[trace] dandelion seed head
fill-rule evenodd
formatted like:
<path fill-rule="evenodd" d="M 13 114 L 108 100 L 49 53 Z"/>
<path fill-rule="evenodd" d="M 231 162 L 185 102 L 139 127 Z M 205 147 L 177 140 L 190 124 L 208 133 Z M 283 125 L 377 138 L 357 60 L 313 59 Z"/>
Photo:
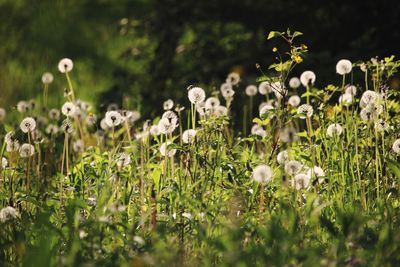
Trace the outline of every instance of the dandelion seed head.
<path fill-rule="evenodd" d="M 273 93 L 274 93 L 276 98 L 279 99 L 283 98 L 287 93 L 287 91 L 285 87 L 281 82 L 278 81 L 273 83 L 272 82 L 271 86 Z"/>
<path fill-rule="evenodd" d="M 14 220 L 19 218 L 20 216 L 17 210 L 14 208 L 10 206 L 3 208 L 0 211 L 0 222 L 3 223 Z"/>
<path fill-rule="evenodd" d="M 115 111 L 107 111 L 105 115 L 105 121 L 108 126 L 108 127 L 112 128 L 117 126 L 121 124 L 123 119 L 121 114 L 119 112 Z"/>
<path fill-rule="evenodd" d="M 352 96 L 356 95 L 357 91 L 357 87 L 353 85 L 347 85 L 345 88 L 345 93 L 347 94 L 354 95 Z"/>
<path fill-rule="evenodd" d="M 380 97 L 375 91 L 368 90 L 364 92 L 360 100 L 360 107 L 364 108 L 370 105 L 376 104 L 379 101 Z"/>
<path fill-rule="evenodd" d="M 73 151 L 77 153 L 80 153 L 84 151 L 84 144 L 83 140 L 79 139 L 73 142 Z"/>
<path fill-rule="evenodd" d="M 75 114 L 76 108 L 75 104 L 71 102 L 65 102 L 63 105 L 61 110 L 64 115 L 68 117 L 72 117 Z"/>
<path fill-rule="evenodd" d="M 300 77 L 301 84 L 305 87 L 314 85 L 316 78 L 316 76 L 314 72 L 308 70 L 303 72 Z"/>
<path fill-rule="evenodd" d="M 325 177 L 326 175 L 324 171 L 321 167 L 317 166 L 313 166 L 315 167 L 308 169 L 307 174 L 310 178 L 311 179 L 313 177 L 322 178 L 320 177 Z"/>
<path fill-rule="evenodd" d="M 29 111 L 29 104 L 25 101 L 19 101 L 17 104 L 17 109 L 20 113 L 24 113 L 28 111 Z"/>
<path fill-rule="evenodd" d="M 390 125 L 385 121 L 382 119 L 380 119 L 375 122 L 375 125 L 374 125 L 378 132 L 384 132 L 389 130 L 390 129 Z"/>
<path fill-rule="evenodd" d="M 162 118 L 159 122 L 158 124 L 159 132 L 163 134 L 167 134 L 171 133 L 176 129 L 177 125 L 178 124 L 173 123 L 173 122 L 166 118 Z"/>
<path fill-rule="evenodd" d="M 169 100 L 164 101 L 163 105 L 163 109 L 166 110 L 170 110 L 172 109 L 174 105 L 174 101 L 171 99 L 167 99 Z"/>
<path fill-rule="evenodd" d="M 218 107 L 220 104 L 220 102 L 218 98 L 214 97 L 209 97 L 205 102 L 205 107 L 206 111 L 211 111 L 212 114 L 217 106 Z"/>
<path fill-rule="evenodd" d="M 341 104 L 346 106 L 351 104 L 353 101 L 353 95 L 349 93 L 346 93 L 342 95 L 339 98 L 339 103 L 341 103 Z"/>
<path fill-rule="evenodd" d="M 332 137 L 336 136 L 340 136 L 343 130 L 341 125 L 337 123 L 333 123 L 335 124 L 330 124 L 327 129 L 327 136 Z"/>
<path fill-rule="evenodd" d="M 299 78 L 297 77 L 292 77 L 289 81 L 289 87 L 293 89 L 297 89 L 301 84 L 301 82 Z"/>
<path fill-rule="evenodd" d="M 223 83 L 220 87 L 221 94 L 227 90 L 231 90 L 233 89 L 231 84 L 227 83 Z"/>
<path fill-rule="evenodd" d="M 192 87 L 188 92 L 188 97 L 191 103 L 193 104 L 197 104 L 204 101 L 206 96 L 205 93 L 205 92 L 202 88 L 198 87 Z"/>
<path fill-rule="evenodd" d="M 223 98 L 226 100 L 231 100 L 235 94 L 235 91 L 232 89 L 226 89 L 228 90 L 224 90 L 222 93 Z"/>
<path fill-rule="evenodd" d="M 259 183 L 267 183 L 271 181 L 272 179 L 273 174 L 272 170 L 269 166 L 262 164 L 264 165 L 259 165 L 257 166 L 253 169 L 252 178 L 255 181 Z"/>
<path fill-rule="evenodd" d="M 303 188 L 305 189 L 309 187 L 310 183 L 310 177 L 306 174 L 300 173 L 295 175 L 294 179 L 292 179 L 292 186 L 297 190 L 299 190 Z"/>
<path fill-rule="evenodd" d="M 6 151 L 9 152 L 19 151 L 20 145 L 18 140 L 12 140 L 6 143 Z"/>
<path fill-rule="evenodd" d="M 35 146 L 25 143 L 24 144 L 23 143 L 19 149 L 19 153 L 22 158 L 25 158 L 33 156 L 35 151 L 34 147 Z"/>
<path fill-rule="evenodd" d="M 230 72 L 232 73 L 229 73 L 226 79 L 226 83 L 233 85 L 237 85 L 240 81 L 240 76 L 239 74 L 235 72 Z"/>
<path fill-rule="evenodd" d="M 299 161 L 293 160 L 289 160 L 291 161 L 286 162 L 285 167 L 284 166 L 285 172 L 289 175 L 295 175 L 299 173 L 302 170 L 303 166 Z"/>
<path fill-rule="evenodd" d="M 35 130 L 36 126 L 36 120 L 31 117 L 26 117 L 28 118 L 24 118 L 20 124 L 20 128 L 24 133 L 33 132 Z"/>
<path fill-rule="evenodd" d="M 60 60 L 58 64 L 58 68 L 61 73 L 65 73 L 70 72 L 73 68 L 73 61 L 71 59 L 67 58 L 64 58 Z"/>
<path fill-rule="evenodd" d="M 336 68 L 336 72 L 340 75 L 344 75 L 350 73 L 352 70 L 352 65 L 351 61 L 350 61 L 346 59 L 342 59 L 337 62 Z"/>
<path fill-rule="evenodd" d="M 132 161 L 130 155 L 125 153 L 121 153 L 119 154 L 118 154 L 116 163 L 118 168 L 118 169 L 122 169 L 122 168 L 130 165 Z"/>
<path fill-rule="evenodd" d="M 272 92 L 272 88 L 271 83 L 267 81 L 264 81 L 260 83 L 258 87 L 258 90 L 261 95 L 266 95 Z"/>
<path fill-rule="evenodd" d="M 69 134 L 73 133 L 74 129 L 72 125 L 72 123 L 68 118 L 64 120 L 63 119 L 62 125 L 61 127 L 64 132 L 64 133 Z"/>
<path fill-rule="evenodd" d="M 156 136 L 160 135 L 160 131 L 158 125 L 152 125 L 150 128 L 150 133 L 152 136 Z"/>
<path fill-rule="evenodd" d="M 48 113 L 49 118 L 53 120 L 59 120 L 60 116 L 60 111 L 57 109 L 53 109 L 55 108 L 51 109 Z"/>
<path fill-rule="evenodd" d="M 227 116 L 228 114 L 228 109 L 224 106 L 220 105 L 216 107 L 214 113 L 214 115 L 218 116 L 216 117 Z"/>
<path fill-rule="evenodd" d="M 398 140 L 395 140 L 392 146 L 392 150 L 397 154 L 400 154 L 400 139 L 396 139 Z"/>
<path fill-rule="evenodd" d="M 54 78 L 55 77 L 51 74 L 53 73 L 47 72 L 45 72 L 42 76 L 42 83 L 45 84 L 49 84 L 53 82 Z"/>
<path fill-rule="evenodd" d="M 287 151 L 285 150 L 280 152 L 279 152 L 277 156 L 277 160 L 278 164 L 283 165 L 285 165 L 289 160 L 289 155 Z"/>
<path fill-rule="evenodd" d="M 299 106 L 297 112 L 299 114 L 301 114 L 300 118 L 302 119 L 306 119 L 306 117 L 310 118 L 313 114 L 313 107 L 307 104 L 302 104 L 304 105 Z"/>
<path fill-rule="evenodd" d="M 275 107 L 269 104 L 266 104 L 260 109 L 259 113 L 260 117 L 264 117 L 262 116 L 273 110 L 275 110 Z M 272 113 L 269 117 L 269 118 L 273 118 L 274 116 Z"/>
<path fill-rule="evenodd" d="M 253 85 L 248 85 L 245 90 L 246 95 L 249 96 L 254 96 L 256 95 L 258 91 L 257 86 Z"/>
<path fill-rule="evenodd" d="M 46 128 L 46 133 L 50 135 L 53 135 L 57 134 L 59 130 L 57 125 L 53 124 L 49 124 Z"/>
<path fill-rule="evenodd" d="M 5 169 L 8 165 L 8 160 L 4 157 L 2 157 L 2 159 L 1 163 L 2 169 Z"/>
<path fill-rule="evenodd" d="M 360 66 L 360 70 L 364 72 L 367 72 L 367 65 L 364 63 L 363 62 Z"/>
<path fill-rule="evenodd" d="M 169 141 L 162 143 L 159 149 L 160 152 L 162 156 L 173 157 L 175 155 L 176 151 L 176 149 L 174 149 L 170 148 L 170 145 L 173 144 Z"/>
<path fill-rule="evenodd" d="M 182 139 L 183 143 L 188 144 L 192 143 L 194 142 L 197 131 L 193 129 L 187 129 L 189 130 L 185 130 L 182 135 Z"/>
<path fill-rule="evenodd" d="M 297 133 L 295 129 L 291 127 L 285 127 L 280 133 L 280 140 L 285 143 L 290 143 L 298 141 L 299 137 L 298 138 Z"/>
<path fill-rule="evenodd" d="M 251 134 L 254 135 L 261 136 L 263 139 L 267 134 L 266 130 L 263 129 L 263 127 L 257 124 L 254 124 L 251 129 Z"/>
<path fill-rule="evenodd" d="M 299 96 L 297 95 L 292 95 L 294 96 L 290 96 L 288 100 L 288 104 L 292 106 L 293 107 L 297 107 L 301 102 L 301 100 Z"/>

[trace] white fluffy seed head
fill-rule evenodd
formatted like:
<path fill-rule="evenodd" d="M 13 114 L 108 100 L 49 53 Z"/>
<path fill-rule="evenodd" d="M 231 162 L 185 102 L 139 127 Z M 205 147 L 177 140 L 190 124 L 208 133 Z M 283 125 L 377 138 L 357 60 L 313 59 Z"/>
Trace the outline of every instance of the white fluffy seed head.
<path fill-rule="evenodd" d="M 72 147 L 73 147 L 73 151 L 77 153 L 80 153 L 84 151 L 84 144 L 83 140 L 79 139 L 75 141 L 74 140 Z"/>
<path fill-rule="evenodd" d="M 1 223 L 5 223 L 5 222 L 14 220 L 20 217 L 20 216 L 17 210 L 14 208 L 10 206 L 9 206 L 0 210 L 0 221 Z"/>
<path fill-rule="evenodd" d="M 272 90 L 271 83 L 267 81 L 264 81 L 260 83 L 258 87 L 258 90 L 261 95 L 266 95 L 272 92 Z"/>
<path fill-rule="evenodd" d="M 307 70 L 309 71 L 305 71 L 301 74 L 300 79 L 301 82 L 304 87 L 310 86 L 314 85 L 316 78 L 315 72 Z"/>
<path fill-rule="evenodd" d="M 189 130 L 185 130 L 182 135 L 182 139 L 183 143 L 188 144 L 193 143 L 195 139 L 196 133 L 197 133 L 196 130 L 192 129 L 187 129 Z"/>
<path fill-rule="evenodd" d="M 105 117 L 105 121 L 106 123 L 110 128 L 115 127 L 121 124 L 122 122 L 122 116 L 119 112 L 115 111 L 107 111 Z"/>
<path fill-rule="evenodd" d="M 254 96 L 256 95 L 258 90 L 256 86 L 254 85 L 248 85 L 245 90 L 246 95 L 249 96 Z"/>
<path fill-rule="evenodd" d="M 292 95 L 294 96 L 290 96 L 288 100 L 288 104 L 294 107 L 297 107 L 301 102 L 301 100 L 299 96 L 297 95 Z"/>
<path fill-rule="evenodd" d="M 32 117 L 28 117 L 24 119 L 23 119 L 21 123 L 20 124 L 20 128 L 24 133 L 33 132 L 36 128 L 36 122 Z"/>
<path fill-rule="evenodd" d="M 123 153 L 119 153 L 121 154 L 118 154 L 116 163 L 119 170 L 131 164 L 131 156 L 129 154 Z"/>
<path fill-rule="evenodd" d="M 392 146 L 392 150 L 397 154 L 400 154 L 400 139 L 396 139 L 398 140 L 395 140 Z"/>
<path fill-rule="evenodd" d="M 296 175 L 292 181 L 292 186 L 297 190 L 299 190 L 303 188 L 305 189 L 309 187 L 310 183 L 310 177 L 306 174 L 301 173 Z"/>
<path fill-rule="evenodd" d="M 169 147 L 171 143 L 170 141 L 166 141 L 168 142 L 164 142 L 160 147 L 159 150 L 162 156 L 173 157 L 175 155 L 176 151 L 176 149 L 173 149 Z"/>
<path fill-rule="evenodd" d="M 336 123 L 329 125 L 327 129 L 327 136 L 332 137 L 336 136 L 340 136 L 343 130 L 341 125 L 337 123 Z"/>
<path fill-rule="evenodd" d="M 166 118 L 162 118 L 159 122 L 158 125 L 159 132 L 163 134 L 167 134 L 171 133 L 175 130 L 178 125 L 172 121 Z"/>
<path fill-rule="evenodd" d="M 76 107 L 74 103 L 70 102 L 65 102 L 63 105 L 61 110 L 64 115 L 68 117 L 72 117 L 74 114 L 76 110 Z"/>
<path fill-rule="evenodd" d="M 214 97 L 209 97 L 205 102 L 205 107 L 206 111 L 211 111 L 213 113 L 215 110 L 220 104 L 220 102 L 218 98 Z"/>
<path fill-rule="evenodd" d="M 59 61 L 58 66 L 59 71 L 62 73 L 70 72 L 73 68 L 73 61 L 71 59 L 67 58 L 64 58 Z"/>
<path fill-rule="evenodd" d="M 188 92 L 188 97 L 191 103 L 193 104 L 197 104 L 204 101 L 206 96 L 205 93 L 205 92 L 202 88 L 198 87 L 192 87 Z"/>
<path fill-rule="evenodd" d="M 251 134 L 254 135 L 261 136 L 263 139 L 267 134 L 266 130 L 263 129 L 263 127 L 257 124 L 254 124 L 251 129 Z"/>
<path fill-rule="evenodd" d="M 351 61 L 350 61 L 346 59 L 342 59 L 337 62 L 336 68 L 336 72 L 340 75 L 344 75 L 350 73 L 352 70 L 352 65 Z"/>
<path fill-rule="evenodd" d="M 268 114 L 268 112 L 270 112 L 276 109 L 275 108 L 275 107 L 269 104 L 266 104 L 260 109 L 259 113 L 260 117 L 261 117 L 266 114 Z M 268 118 L 273 118 L 274 116 L 274 114 L 272 114 L 268 116 L 270 117 Z"/>
<path fill-rule="evenodd" d="M 2 169 L 5 169 L 8 165 L 8 160 L 4 157 L 2 157 L 2 159 L 1 163 Z"/>
<path fill-rule="evenodd" d="M 273 174 L 272 170 L 269 166 L 265 165 L 259 165 L 253 169 L 252 178 L 255 181 L 259 183 L 267 183 L 271 181 L 272 179 Z"/>
<path fill-rule="evenodd" d="M 364 92 L 360 100 L 360 107 L 364 108 L 370 105 L 376 104 L 380 99 L 380 95 L 374 91 L 370 90 L 368 90 Z"/>
<path fill-rule="evenodd" d="M 384 132 L 389 130 L 390 126 L 385 120 L 381 119 L 380 119 L 375 122 L 375 125 L 374 125 L 378 132 Z"/>
<path fill-rule="evenodd" d="M 289 161 L 289 155 L 287 151 L 285 150 L 280 152 L 279 152 L 277 156 L 277 160 L 278 164 L 282 165 L 286 165 L 284 164 Z"/>
<path fill-rule="evenodd" d="M 54 78 L 52 74 L 53 73 L 47 72 L 45 72 L 42 76 L 42 83 L 45 84 L 49 84 L 53 82 Z"/>
<path fill-rule="evenodd" d="M 286 174 L 291 175 L 295 175 L 299 173 L 302 170 L 303 166 L 300 162 L 295 160 L 293 160 L 286 162 L 285 167 L 285 169 L 284 167 Z"/>
<path fill-rule="evenodd" d="M 297 89 L 301 84 L 301 82 L 299 78 L 297 77 L 292 77 L 289 81 L 289 87 L 293 89 Z"/>
<path fill-rule="evenodd" d="M 163 105 L 163 109 L 166 110 L 170 110 L 172 109 L 174 105 L 174 101 L 171 99 L 167 99 L 169 100 L 164 101 Z"/>
<path fill-rule="evenodd" d="M 342 95 L 339 98 L 339 103 L 341 103 L 341 104 L 346 106 L 351 104 L 353 101 L 353 95 L 349 93 L 346 93 Z"/>
<path fill-rule="evenodd" d="M 226 83 L 233 85 L 237 85 L 240 81 L 240 76 L 239 74 L 235 72 L 232 72 L 227 76 Z"/>
<path fill-rule="evenodd" d="M 302 104 L 304 105 L 299 106 L 297 112 L 299 114 L 301 114 L 300 118 L 302 119 L 306 119 L 306 117 L 310 118 L 313 114 L 313 107 L 307 104 Z"/>
<path fill-rule="evenodd" d="M 19 101 L 17 104 L 17 109 L 20 113 L 24 113 L 28 111 L 29 111 L 29 104 L 25 101 Z"/>
<path fill-rule="evenodd" d="M 26 143 L 24 143 L 19 149 L 19 153 L 22 158 L 25 158 L 33 156 L 35 151 L 34 146 Z"/>

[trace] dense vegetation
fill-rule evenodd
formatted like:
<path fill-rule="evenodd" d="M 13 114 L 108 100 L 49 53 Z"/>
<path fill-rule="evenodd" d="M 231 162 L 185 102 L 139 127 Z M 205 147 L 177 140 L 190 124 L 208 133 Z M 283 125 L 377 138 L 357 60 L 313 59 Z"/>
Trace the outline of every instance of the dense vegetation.
<path fill-rule="evenodd" d="M 48 72 L 42 75 L 42 93 L 34 99 L 19 101 L 16 111 L 7 105 L 0 109 L 0 142 L 2 163 L 0 167 L 1 200 L 0 221 L 0 260 L 1 266 L 234 266 L 337 266 L 395 266 L 400 264 L 399 199 L 400 111 L 399 94 L 389 86 L 389 82 L 400 66 L 400 62 L 391 57 L 354 63 L 345 59 L 337 61 L 336 72 L 342 83 L 315 87 L 318 71 L 304 71 L 298 79 L 291 72 L 303 62 L 308 50 L 307 45 L 297 42 L 300 32 L 270 32 L 268 38 L 282 45 L 273 48 L 275 62 L 268 68 L 257 66 L 262 74 L 253 84 L 244 84 L 238 73 L 231 72 L 219 89 L 190 86 L 182 89 L 188 97 L 184 104 L 176 104 L 172 98 L 163 103 L 164 112 L 155 118 L 141 118 L 140 110 L 127 98 L 122 105 L 110 104 L 104 112 L 80 98 L 80 90 L 74 79 L 76 75 L 72 59 L 64 58 L 57 64 L 60 75 L 58 83 L 65 85 L 64 104 L 56 107 L 48 96 L 53 88 L 54 75 Z M 240 123 L 233 114 L 242 114 Z M 243 102 L 234 105 L 239 95 Z"/>

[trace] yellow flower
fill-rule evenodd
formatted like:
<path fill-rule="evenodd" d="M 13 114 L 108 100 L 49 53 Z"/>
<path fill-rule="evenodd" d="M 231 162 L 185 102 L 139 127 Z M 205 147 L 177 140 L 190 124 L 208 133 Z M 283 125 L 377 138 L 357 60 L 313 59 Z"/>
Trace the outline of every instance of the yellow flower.
<path fill-rule="evenodd" d="M 275 47 L 273 47 L 272 51 L 275 52 L 277 52 L 277 48 Z"/>
<path fill-rule="evenodd" d="M 301 44 L 301 48 L 303 49 L 307 49 L 308 48 L 305 44 Z"/>
<path fill-rule="evenodd" d="M 301 56 L 297 55 L 296 56 L 292 56 L 292 60 L 293 60 L 298 64 L 302 62 L 303 60 Z"/>

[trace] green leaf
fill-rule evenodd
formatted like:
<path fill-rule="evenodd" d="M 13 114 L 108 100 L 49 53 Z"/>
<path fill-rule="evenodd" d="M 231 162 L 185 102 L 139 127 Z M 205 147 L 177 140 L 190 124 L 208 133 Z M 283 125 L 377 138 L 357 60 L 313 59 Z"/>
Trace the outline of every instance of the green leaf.
<path fill-rule="evenodd" d="M 391 159 L 387 158 L 386 157 L 386 162 L 388 167 L 397 178 L 400 178 L 400 164 L 397 162 Z"/>
<path fill-rule="evenodd" d="M 295 37 L 303 35 L 303 33 L 301 32 L 295 31 L 292 36 L 292 38 L 296 38 Z"/>
<path fill-rule="evenodd" d="M 267 40 L 269 40 L 273 38 L 277 37 L 281 35 L 281 33 L 277 31 L 271 31 L 268 35 Z"/>

